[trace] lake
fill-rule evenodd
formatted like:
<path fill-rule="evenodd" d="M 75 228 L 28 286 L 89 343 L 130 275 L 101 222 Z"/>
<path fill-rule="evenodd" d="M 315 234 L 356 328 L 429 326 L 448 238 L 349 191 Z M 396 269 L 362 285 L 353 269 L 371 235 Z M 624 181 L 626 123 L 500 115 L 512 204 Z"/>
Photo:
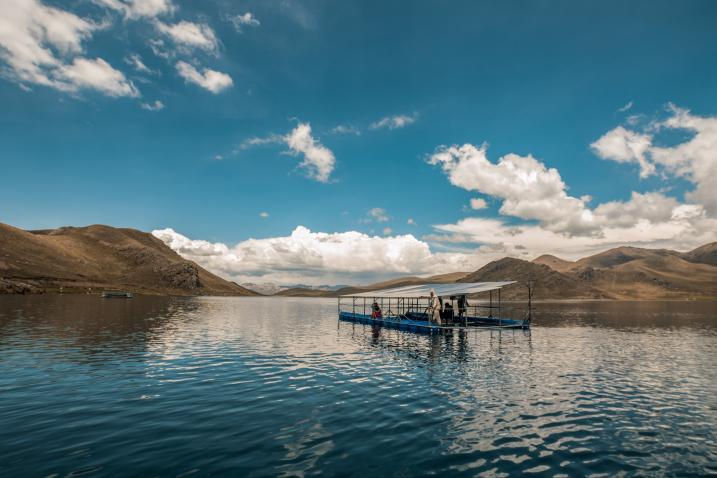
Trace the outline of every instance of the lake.
<path fill-rule="evenodd" d="M 551 476 L 616 475 L 717 475 L 717 302 L 585 302 L 537 304 L 532 331 L 474 331 L 447 337 L 418 335 L 337 321 L 336 300 L 296 298 L 181 298 L 143 297 L 103 300 L 95 296 L 0 296 L 0 476 L 293 476 L 325 474 L 330 476 L 507 475 L 530 474 Z"/>

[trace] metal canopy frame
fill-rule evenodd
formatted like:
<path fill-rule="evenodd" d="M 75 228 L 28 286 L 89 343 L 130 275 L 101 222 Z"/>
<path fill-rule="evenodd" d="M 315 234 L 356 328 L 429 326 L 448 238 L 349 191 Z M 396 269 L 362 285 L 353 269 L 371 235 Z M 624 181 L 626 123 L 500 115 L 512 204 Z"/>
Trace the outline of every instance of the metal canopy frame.
<path fill-rule="evenodd" d="M 484 282 L 440 284 L 426 284 L 405 286 L 366 292 L 359 293 L 347 294 L 339 296 L 345 298 L 353 297 L 372 298 L 429 298 L 432 290 L 437 297 L 445 297 L 472 294 L 489 291 L 498 290 L 505 286 L 516 283 L 516 281 L 500 281 L 498 282 Z"/>

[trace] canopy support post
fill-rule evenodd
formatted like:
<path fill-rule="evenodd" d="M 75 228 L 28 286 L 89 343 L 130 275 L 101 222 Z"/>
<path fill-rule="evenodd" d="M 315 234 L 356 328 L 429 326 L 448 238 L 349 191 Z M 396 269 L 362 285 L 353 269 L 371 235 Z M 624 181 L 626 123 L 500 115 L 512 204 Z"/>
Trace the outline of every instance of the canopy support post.
<path fill-rule="evenodd" d="M 493 302 L 492 293 L 494 291 L 490 290 L 489 295 L 489 318 L 492 318 L 492 310 L 493 306 L 492 305 Z"/>
<path fill-rule="evenodd" d="M 501 289 L 498 289 L 498 313 L 499 323 L 499 327 L 502 327 L 502 323 L 501 306 Z"/>

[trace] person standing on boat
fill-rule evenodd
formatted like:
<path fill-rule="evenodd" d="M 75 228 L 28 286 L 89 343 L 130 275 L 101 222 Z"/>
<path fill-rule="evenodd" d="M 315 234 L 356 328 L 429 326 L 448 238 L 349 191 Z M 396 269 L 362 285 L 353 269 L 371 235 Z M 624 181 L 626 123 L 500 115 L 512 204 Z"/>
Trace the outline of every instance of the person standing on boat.
<path fill-rule="evenodd" d="M 469 305 L 468 303 L 465 295 L 462 295 L 458 296 L 458 306 L 459 318 L 462 318 L 466 316 L 467 308 Z"/>
<path fill-rule="evenodd" d="M 441 311 L 441 307 L 439 298 L 436 295 L 434 290 L 431 290 L 429 300 L 429 320 L 430 320 L 439 324 L 441 323 L 441 319 L 440 315 Z"/>

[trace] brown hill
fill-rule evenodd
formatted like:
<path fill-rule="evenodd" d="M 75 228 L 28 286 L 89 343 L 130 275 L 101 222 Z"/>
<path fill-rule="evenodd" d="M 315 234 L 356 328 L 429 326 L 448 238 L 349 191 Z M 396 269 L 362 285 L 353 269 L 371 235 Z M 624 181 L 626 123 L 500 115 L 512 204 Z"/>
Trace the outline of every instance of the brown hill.
<path fill-rule="evenodd" d="M 523 299 L 527 297 L 526 280 L 535 280 L 534 298 L 543 300 L 554 299 L 687 299 L 717 298 L 717 243 L 711 243 L 686 253 L 662 249 L 650 249 L 631 247 L 619 247 L 572 262 L 550 255 L 543 255 L 530 262 L 512 258 L 505 258 L 492 262 L 472 274 L 458 273 L 424 278 L 416 277 L 402 277 L 365 286 L 347 287 L 334 292 L 296 290 L 284 291 L 282 295 L 320 296 L 329 297 L 399 286 L 435 282 L 469 282 L 515 280 L 520 283 L 502 289 L 502 299 Z"/>
<path fill-rule="evenodd" d="M 653 255 L 646 254 L 642 257 L 622 262 L 610 267 L 595 268 L 587 266 L 574 269 L 569 273 L 577 278 L 585 281 L 614 297 L 622 299 L 687 298 L 704 298 L 717 296 L 717 267 L 706 264 L 692 263 L 677 256 L 659 251 Z"/>
<path fill-rule="evenodd" d="M 285 289 L 280 291 L 273 295 L 277 296 L 298 297 L 336 297 L 338 292 L 334 291 L 316 289 L 312 289 L 301 287 L 292 287 L 294 288 Z"/>
<path fill-rule="evenodd" d="M 706 264 L 717 266 L 717 241 L 700 247 L 682 255 L 682 258 L 690 262 Z"/>
<path fill-rule="evenodd" d="M 662 258 L 670 256 L 680 256 L 679 252 L 663 249 L 650 249 L 625 246 L 615 248 L 575 261 L 569 268 L 569 270 L 575 270 L 588 267 L 604 269 L 613 267 L 636 260 L 652 258 Z"/>
<path fill-rule="evenodd" d="M 507 257 L 487 264 L 477 271 L 467 275 L 457 282 L 475 282 L 513 280 L 519 283 L 504 288 L 501 293 L 503 299 L 523 299 L 527 298 L 526 282 L 530 280 L 535 282 L 534 298 L 539 299 L 574 299 L 578 298 L 585 299 L 592 299 L 611 298 L 610 295 L 594 287 L 590 284 L 559 272 L 546 265 Z"/>
<path fill-rule="evenodd" d="M 550 254 L 544 254 L 534 259 L 532 262 L 538 264 L 542 264 L 547 266 L 556 271 L 561 272 L 570 269 L 574 264 L 574 262 L 565 260 Z"/>
<path fill-rule="evenodd" d="M 220 278 L 190 261 L 183 259 L 160 240 L 150 234 L 135 230 L 98 225 L 77 228 L 71 227 L 38 231 L 26 231 L 0 223 L 0 293 L 53 291 L 62 287 L 64 291 L 82 291 L 113 288 L 143 293 L 182 295 L 258 295 L 234 283 Z"/>

